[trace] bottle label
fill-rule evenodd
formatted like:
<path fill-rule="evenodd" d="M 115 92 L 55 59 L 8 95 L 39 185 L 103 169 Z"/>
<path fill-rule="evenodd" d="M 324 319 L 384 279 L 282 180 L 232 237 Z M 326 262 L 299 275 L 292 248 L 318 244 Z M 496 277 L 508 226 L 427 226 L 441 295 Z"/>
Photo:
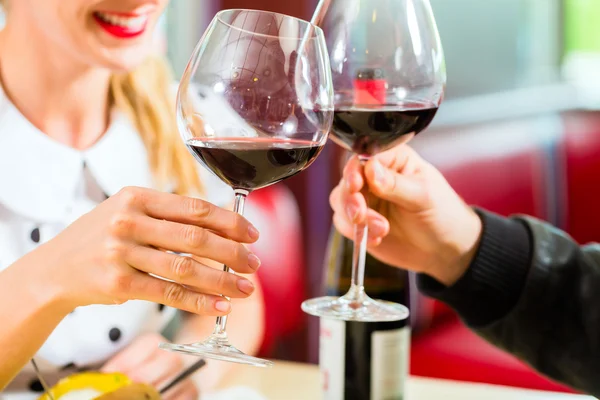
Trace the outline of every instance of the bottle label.
<path fill-rule="evenodd" d="M 323 400 L 344 400 L 345 361 L 345 351 L 346 325 L 344 321 L 320 319 L 320 331 L 319 360 L 321 380 L 323 396 Z"/>
<path fill-rule="evenodd" d="M 410 344 L 410 329 L 407 327 L 396 330 L 378 331 L 373 332 L 371 340 L 371 395 L 370 400 L 402 400 L 405 392 L 406 378 L 408 376 Z"/>

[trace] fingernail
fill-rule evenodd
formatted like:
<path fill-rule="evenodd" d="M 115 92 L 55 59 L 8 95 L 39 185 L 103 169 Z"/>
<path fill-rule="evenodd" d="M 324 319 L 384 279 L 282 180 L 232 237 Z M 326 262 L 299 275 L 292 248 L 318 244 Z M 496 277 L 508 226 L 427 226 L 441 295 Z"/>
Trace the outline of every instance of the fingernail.
<path fill-rule="evenodd" d="M 371 227 L 370 230 L 373 235 L 378 237 L 384 235 L 386 230 L 386 225 L 383 221 L 377 220 L 376 220 L 371 223 Z"/>
<path fill-rule="evenodd" d="M 260 267 L 261 263 L 260 259 L 254 254 L 250 253 L 248 257 L 248 263 L 250 267 L 254 270 L 256 270 Z"/>
<path fill-rule="evenodd" d="M 379 161 L 375 160 L 374 159 L 373 166 L 374 176 L 375 182 L 377 185 L 382 186 L 385 184 L 385 172 L 384 168 Z"/>
<path fill-rule="evenodd" d="M 260 234 L 257 228 L 252 225 L 250 225 L 248 229 L 248 233 L 250 237 L 252 240 L 256 240 L 259 238 Z"/>
<path fill-rule="evenodd" d="M 230 304 L 228 301 L 222 300 L 218 300 L 215 304 L 215 308 L 217 311 L 224 312 L 228 312 L 230 309 Z"/>
<path fill-rule="evenodd" d="M 240 279 L 239 281 L 238 279 L 237 285 L 238 289 L 242 292 L 249 295 L 253 293 L 254 289 L 254 285 L 248 280 L 244 279 Z"/>
<path fill-rule="evenodd" d="M 359 211 L 358 207 L 356 206 L 357 205 L 351 204 L 347 206 L 346 210 L 348 218 L 352 221 L 353 221 L 358 217 Z"/>

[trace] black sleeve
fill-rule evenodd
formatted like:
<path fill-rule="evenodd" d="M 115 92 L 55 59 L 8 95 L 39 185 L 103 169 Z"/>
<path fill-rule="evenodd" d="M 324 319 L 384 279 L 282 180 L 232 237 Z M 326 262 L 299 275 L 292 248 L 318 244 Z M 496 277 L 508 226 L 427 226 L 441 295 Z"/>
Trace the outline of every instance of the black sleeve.
<path fill-rule="evenodd" d="M 457 311 L 468 326 L 493 344 L 515 355 L 548 377 L 595 396 L 600 396 L 600 246 L 593 245 L 581 247 L 565 233 L 540 221 L 527 217 L 503 218 L 480 210 L 484 228 L 479 249 L 471 266 L 462 278 L 452 287 L 445 287 L 428 276 L 419 275 L 419 286 L 424 293 L 445 302 Z"/>

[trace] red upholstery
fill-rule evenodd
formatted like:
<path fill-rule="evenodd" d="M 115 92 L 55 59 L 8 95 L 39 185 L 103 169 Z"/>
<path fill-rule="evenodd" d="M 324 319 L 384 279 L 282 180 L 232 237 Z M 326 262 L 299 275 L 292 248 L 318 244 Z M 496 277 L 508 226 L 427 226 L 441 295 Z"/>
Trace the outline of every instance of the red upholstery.
<path fill-rule="evenodd" d="M 514 358 L 492 346 L 466 328 L 458 321 L 441 324 L 425 334 L 416 337 L 413 342 L 411 352 L 411 375 L 475 382 L 488 383 L 541 390 L 560 391 L 570 391 L 565 388 L 541 377 L 530 368 Z"/>
<path fill-rule="evenodd" d="M 553 138 L 545 132 L 534 133 L 537 128 L 535 123 L 523 122 L 490 126 L 483 126 L 459 130 L 459 133 L 439 132 L 415 140 L 414 146 L 420 154 L 439 169 L 457 192 L 469 203 L 481 206 L 501 214 L 524 213 L 546 219 L 547 211 L 546 190 L 547 186 L 546 177 L 548 158 L 548 150 L 560 137 Z"/>
<path fill-rule="evenodd" d="M 576 113 L 565 116 L 564 123 L 567 134 L 564 141 L 563 153 L 566 160 L 566 173 L 568 192 L 568 217 L 566 230 L 577 240 L 581 243 L 594 242 L 600 242 L 600 211 L 598 207 L 598 191 L 594 188 L 600 183 L 600 114 Z"/>
<path fill-rule="evenodd" d="M 255 192 L 250 195 L 246 212 L 247 217 L 255 224 L 261 233 L 261 238 L 253 247 L 253 251 L 261 258 L 262 264 L 258 274 L 264 293 L 266 326 L 261 355 L 270 356 L 279 340 L 303 328 L 306 318 L 302 312 L 300 306 L 305 297 L 304 262 L 303 256 L 302 235 L 299 211 L 294 197 L 284 185 L 276 185 Z"/>
<path fill-rule="evenodd" d="M 521 213 L 544 219 L 549 218 L 549 208 L 553 201 L 548 180 L 555 149 L 559 149 L 562 136 L 559 126 L 555 126 L 557 135 L 549 134 L 547 125 L 543 131 L 536 121 L 509 123 L 471 128 L 457 134 L 441 132 L 432 134 L 415 142 L 415 147 L 427 159 L 439 168 L 457 191 L 468 203 L 505 215 Z M 416 375 L 506 385 L 543 390 L 570 391 L 533 372 L 530 368 L 511 356 L 502 352 L 469 331 L 447 307 L 437 303 L 432 306 L 430 328 L 415 337 L 412 348 L 411 373 Z M 582 165 L 577 164 L 570 170 L 575 174 L 581 174 Z M 600 171 L 600 164 L 593 167 L 585 163 L 586 167 Z M 580 199 L 577 204 L 582 205 L 586 202 Z M 600 144 L 600 134 L 596 141 Z M 574 145 L 569 142 L 569 150 Z"/>

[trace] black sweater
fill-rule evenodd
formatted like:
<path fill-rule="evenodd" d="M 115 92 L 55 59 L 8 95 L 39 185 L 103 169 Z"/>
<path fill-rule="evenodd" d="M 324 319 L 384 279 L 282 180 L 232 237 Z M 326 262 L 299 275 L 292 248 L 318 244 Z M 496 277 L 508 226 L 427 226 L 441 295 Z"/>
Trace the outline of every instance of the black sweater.
<path fill-rule="evenodd" d="M 600 245 L 580 246 L 564 232 L 533 218 L 521 216 L 506 218 L 478 210 L 483 222 L 483 232 L 479 248 L 471 266 L 460 280 L 450 288 L 425 275 L 419 275 L 419 287 L 425 294 L 443 301 L 456 310 L 470 328 L 495 345 L 515 355 L 548 377 L 600 398 Z"/>

